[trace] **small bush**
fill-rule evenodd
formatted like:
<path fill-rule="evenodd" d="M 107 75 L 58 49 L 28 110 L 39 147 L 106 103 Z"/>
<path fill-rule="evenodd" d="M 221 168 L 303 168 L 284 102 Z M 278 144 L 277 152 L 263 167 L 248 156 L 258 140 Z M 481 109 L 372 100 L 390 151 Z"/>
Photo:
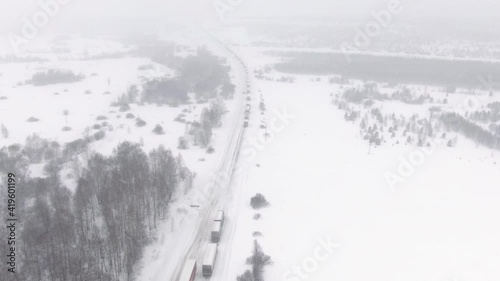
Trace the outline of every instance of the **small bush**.
<path fill-rule="evenodd" d="M 25 121 L 30 122 L 36 122 L 41 121 L 37 118 L 32 116 L 32 117 L 29 118 Z"/>
<path fill-rule="evenodd" d="M 261 214 L 260 213 L 256 213 L 253 217 L 254 220 L 259 220 L 261 218 Z"/>
<path fill-rule="evenodd" d="M 183 137 L 179 137 L 178 142 L 178 149 L 179 149 L 183 150 L 188 149 L 188 141 Z"/>
<path fill-rule="evenodd" d="M 185 123 L 187 121 L 179 116 L 177 116 L 174 120 L 174 121 L 182 123 Z"/>
<path fill-rule="evenodd" d="M 210 154 L 214 153 L 215 149 L 211 146 L 209 146 L 206 151 L 209 155 Z"/>
<path fill-rule="evenodd" d="M 130 113 L 127 113 L 125 117 L 128 119 L 134 119 L 135 118 L 134 114 Z"/>
<path fill-rule="evenodd" d="M 108 118 L 106 116 L 100 115 L 96 117 L 96 120 L 100 120 L 98 121 L 103 120 L 107 120 Z"/>
<path fill-rule="evenodd" d="M 87 95 L 91 94 L 93 93 L 89 90 L 87 90 L 83 93 Z"/>
<path fill-rule="evenodd" d="M 161 125 L 157 124 L 159 125 L 156 125 L 154 129 L 153 128 L 152 132 L 158 135 L 163 135 L 165 133 Z"/>
<path fill-rule="evenodd" d="M 120 106 L 119 111 L 121 112 L 125 112 L 130 110 L 130 106 L 128 104 L 124 104 Z"/>
<path fill-rule="evenodd" d="M 93 136 L 95 141 L 97 141 L 102 140 L 105 136 L 105 132 L 101 130 L 101 131 L 96 132 Z"/>
<path fill-rule="evenodd" d="M 101 125 L 99 124 L 95 124 L 91 127 L 96 130 L 97 130 L 101 129 Z"/>
<path fill-rule="evenodd" d="M 254 231 L 256 232 L 253 232 L 252 236 L 255 237 L 261 237 L 262 235 L 262 233 L 258 231 Z"/>
<path fill-rule="evenodd" d="M 71 131 L 72 130 L 71 127 L 67 126 L 64 126 L 62 129 L 62 131 Z"/>
<path fill-rule="evenodd" d="M 269 203 L 262 194 L 258 193 L 253 197 L 251 199 L 250 204 L 254 209 L 258 209 L 266 207 L 270 204 Z"/>
<path fill-rule="evenodd" d="M 136 118 L 136 126 L 138 127 L 142 127 L 146 125 L 147 123 L 143 120 L 140 118 Z"/>
<path fill-rule="evenodd" d="M 102 94 L 104 95 L 109 95 L 112 93 L 108 91 L 107 91 Z"/>

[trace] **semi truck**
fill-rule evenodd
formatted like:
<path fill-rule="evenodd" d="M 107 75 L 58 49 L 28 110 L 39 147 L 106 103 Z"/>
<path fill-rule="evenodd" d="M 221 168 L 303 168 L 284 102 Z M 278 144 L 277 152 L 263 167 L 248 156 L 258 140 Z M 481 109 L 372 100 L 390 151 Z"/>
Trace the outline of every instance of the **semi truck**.
<path fill-rule="evenodd" d="M 186 261 L 186 262 L 180 276 L 179 281 L 194 281 L 196 274 L 196 260 L 192 259 L 190 259 Z"/>
<path fill-rule="evenodd" d="M 224 222 L 224 211 L 222 210 L 218 210 L 215 217 L 214 221 L 215 221 L 221 222 L 221 227 L 223 226 Z"/>
<path fill-rule="evenodd" d="M 209 243 L 205 254 L 202 266 L 202 272 L 203 276 L 207 277 L 211 276 L 214 270 L 217 254 L 218 248 L 217 250 L 218 245 L 215 243 Z"/>
<path fill-rule="evenodd" d="M 219 221 L 213 221 L 212 225 L 211 234 L 211 242 L 216 243 L 218 243 L 220 240 L 222 228 L 222 223 Z"/>

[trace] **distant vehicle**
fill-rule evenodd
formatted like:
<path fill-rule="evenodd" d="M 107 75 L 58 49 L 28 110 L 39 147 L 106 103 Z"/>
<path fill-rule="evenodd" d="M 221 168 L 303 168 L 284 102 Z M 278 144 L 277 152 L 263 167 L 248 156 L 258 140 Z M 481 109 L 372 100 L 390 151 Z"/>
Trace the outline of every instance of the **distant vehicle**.
<path fill-rule="evenodd" d="M 190 259 L 186 261 L 186 262 L 180 276 L 179 281 L 194 281 L 196 274 L 196 260 L 192 259 Z"/>
<path fill-rule="evenodd" d="M 244 116 L 246 117 L 244 118 L 248 118 L 250 113 L 249 110 L 245 110 Z"/>
<path fill-rule="evenodd" d="M 221 227 L 223 226 L 224 222 L 224 211 L 222 210 L 218 210 L 215 217 L 214 221 L 219 222 L 221 223 Z"/>
<path fill-rule="evenodd" d="M 250 111 L 251 107 L 251 105 L 250 104 L 246 104 L 246 111 Z"/>
<path fill-rule="evenodd" d="M 247 95 L 247 101 L 250 101 L 251 100 L 251 96 L 249 95 Z"/>
<path fill-rule="evenodd" d="M 202 272 L 203 276 L 207 277 L 211 276 L 214 270 L 216 260 L 217 256 L 218 247 L 217 244 L 213 243 L 209 243 L 205 255 L 202 266 Z"/>
<path fill-rule="evenodd" d="M 222 223 L 219 221 L 214 221 L 212 225 L 211 236 L 211 242 L 216 243 L 220 241 L 221 234 L 222 228 Z"/>
<path fill-rule="evenodd" d="M 249 121 L 248 117 L 245 117 L 244 122 L 244 126 L 245 128 L 248 127 L 249 123 Z"/>

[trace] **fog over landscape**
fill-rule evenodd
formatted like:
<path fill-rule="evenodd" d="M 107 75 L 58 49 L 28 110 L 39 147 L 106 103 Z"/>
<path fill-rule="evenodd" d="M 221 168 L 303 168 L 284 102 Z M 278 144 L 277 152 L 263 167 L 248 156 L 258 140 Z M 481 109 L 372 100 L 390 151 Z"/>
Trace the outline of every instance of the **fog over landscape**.
<path fill-rule="evenodd" d="M 141 0 L 38 0 L 0 2 L 0 214 L 5 227 L 0 227 L 1 281 L 200 281 L 204 280 L 243 281 L 500 281 L 500 1 L 488 0 Z"/>

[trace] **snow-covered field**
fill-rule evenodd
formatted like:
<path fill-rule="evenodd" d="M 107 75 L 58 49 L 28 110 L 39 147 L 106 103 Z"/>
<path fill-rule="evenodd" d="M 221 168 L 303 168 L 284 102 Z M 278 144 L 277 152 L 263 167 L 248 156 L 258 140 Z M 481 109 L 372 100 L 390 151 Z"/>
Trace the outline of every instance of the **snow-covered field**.
<path fill-rule="evenodd" d="M 498 280 L 500 276 L 500 222 L 499 218 L 500 210 L 500 153 L 474 144 L 462 138 L 457 146 L 452 148 L 440 144 L 428 151 L 408 145 L 378 147 L 368 152 L 368 144 L 360 139 L 357 126 L 344 121 L 343 113 L 330 103 L 331 85 L 309 81 L 308 77 L 299 77 L 298 82 L 291 84 L 256 80 L 254 88 L 266 99 L 268 120 L 284 109 L 293 116 L 289 123 L 272 132 L 266 144 L 255 146 L 256 157 L 251 153 L 241 156 L 238 168 L 247 171 L 236 176 L 234 187 L 236 193 L 242 192 L 228 208 L 229 214 L 238 212 L 231 223 L 235 225 L 233 237 L 223 239 L 221 245 L 230 256 L 224 258 L 228 267 L 216 269 L 215 279 L 233 280 L 246 269 L 245 260 L 251 253 L 254 231 L 261 232 L 263 236 L 257 238 L 266 254 L 270 255 L 275 264 L 266 268 L 266 280 L 353 280 L 408 281 L 427 280 L 431 281 L 460 280 Z M 262 210 L 252 210 L 248 201 L 258 192 L 264 195 L 272 205 Z M 258 137 L 258 113 L 252 116 L 253 123 L 244 137 L 248 140 Z M 254 63 L 253 67 L 262 67 L 255 53 L 247 52 L 243 59 Z M 392 187 L 385 178 L 388 173 L 399 175 L 403 180 Z M 257 212 L 263 216 L 258 220 L 252 219 Z M 410 169 L 402 167 L 405 163 L 410 163 Z M 461 103 L 461 97 L 456 97 L 456 103 Z M 387 104 L 388 109 L 398 107 Z"/>
<path fill-rule="evenodd" d="M 245 101 L 242 93 L 246 88 L 246 75 L 234 57 L 229 59 L 236 88 L 236 99 L 226 102 L 229 112 L 222 121 L 223 126 L 214 131 L 214 154 L 207 154 L 204 149 L 192 147 L 184 151 L 177 149 L 178 138 L 185 134 L 186 124 L 173 120 L 183 112 L 188 120 L 198 120 L 205 103 L 171 107 L 132 103 L 130 111 L 122 112 L 110 105 L 132 85 L 139 85 L 144 77 L 172 74 L 172 70 L 144 58 L 132 57 L 83 60 L 85 56 L 125 52 L 129 50 L 116 42 L 78 39 L 59 46 L 73 51 L 54 55 L 49 47 L 41 47 L 32 53 L 50 61 L 0 64 L 0 120 L 9 130 L 9 138 L 0 138 L 0 147 L 22 142 L 33 133 L 63 144 L 96 132 L 95 124 L 109 123 L 105 138 L 92 143 L 91 149 L 108 156 L 120 141 L 140 142 L 146 152 L 162 144 L 176 155 L 181 153 L 189 169 L 196 173 L 194 189 L 187 193 L 179 191 L 171 205 L 168 218 L 163 221 L 156 238 L 145 250 L 137 269 L 137 281 L 174 280 L 186 257 L 202 259 L 209 236 L 203 221 L 218 207 L 227 211 L 216 268 L 212 280 L 233 281 L 249 267 L 245 262 L 256 238 L 273 261 L 266 269 L 265 280 L 284 281 L 325 280 L 354 281 L 364 280 L 379 281 L 465 281 L 472 280 L 491 281 L 500 279 L 500 189 L 500 152 L 476 145 L 462 136 L 454 148 L 438 142 L 431 149 L 402 144 L 371 147 L 361 138 L 358 125 L 344 120 L 344 112 L 332 104 L 332 95 L 340 93 L 344 86 L 328 83 L 328 77 L 296 76 L 294 84 L 252 78 L 250 126 L 245 130 L 244 139 L 232 180 L 227 190 L 212 182 L 223 167 L 231 167 L 235 136 L 242 124 L 241 114 Z M 45 86 L 21 85 L 36 72 L 53 68 L 62 68 L 86 75 L 80 82 Z M 434 103 L 410 105 L 395 101 L 376 102 L 385 114 L 426 116 Z M 248 65 L 250 73 L 273 63 L 276 59 L 262 54 L 263 48 L 233 46 Z M 461 111 L 470 96 L 463 91 L 449 96 L 436 86 L 425 90 L 436 100 L 447 99 L 447 103 L 438 105 L 446 111 Z M 261 210 L 252 210 L 248 202 L 257 193 L 262 193 L 271 205 Z M 480 92 L 478 109 L 499 97 L 487 98 L 487 92 Z M 136 127 L 134 118 L 126 118 L 127 112 L 146 121 L 146 127 Z M 156 136 L 151 130 L 158 124 L 164 128 L 166 134 Z M 42 175 L 43 163 L 31 166 L 34 175 Z M 217 55 L 229 56 L 221 47 L 209 46 Z M 66 178 L 65 183 L 72 191 L 75 186 L 73 180 Z M 258 109 L 260 100 L 266 104 L 265 114 Z M 421 91 L 422 85 L 408 85 L 411 89 Z M 151 65 L 154 70 L 139 70 L 144 65 Z M 392 92 L 394 88 L 381 86 L 383 92 Z M 39 122 L 26 122 L 29 117 L 36 117 Z M 284 75 L 271 72 L 273 80 Z M 61 131 L 64 126 L 72 127 L 70 131 Z M 267 131 L 260 127 L 264 122 L 268 125 Z M 197 279 L 202 279 L 199 265 Z M 106 120 L 95 120 L 103 115 Z"/>

